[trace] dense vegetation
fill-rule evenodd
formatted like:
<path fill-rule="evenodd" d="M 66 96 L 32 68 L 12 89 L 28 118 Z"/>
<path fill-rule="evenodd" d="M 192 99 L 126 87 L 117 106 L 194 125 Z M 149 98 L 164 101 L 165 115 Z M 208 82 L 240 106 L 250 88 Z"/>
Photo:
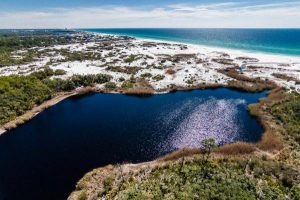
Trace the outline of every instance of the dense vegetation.
<path fill-rule="evenodd" d="M 284 125 L 284 126 L 290 136 L 291 135 L 300 145 L 300 95 L 296 93 L 292 95 L 287 99 L 284 102 L 276 104 L 272 106 L 272 114 L 278 118 Z"/>
<path fill-rule="evenodd" d="M 112 199 L 125 200 L 130 199 L 134 200 L 153 199 L 157 200 L 162 199 L 174 200 L 187 199 L 216 199 L 220 200 L 231 199 L 263 199 L 267 200 L 272 199 L 300 199 L 300 189 L 295 180 L 299 176 L 299 172 L 277 161 L 265 160 L 260 158 L 242 157 L 244 158 L 225 157 L 218 159 L 212 159 L 208 160 L 202 155 L 198 155 L 191 158 L 181 159 L 163 164 L 153 167 L 142 167 L 139 171 L 133 170 L 128 172 L 128 167 L 124 166 L 116 166 L 112 169 L 104 169 L 95 170 L 87 175 L 77 184 L 78 194 L 78 199 Z M 95 189 L 96 184 L 99 188 Z M 102 184 L 98 182 L 101 180 Z"/>
<path fill-rule="evenodd" d="M 36 47 L 45 47 L 50 46 L 56 44 L 67 44 L 71 42 L 71 38 L 61 35 L 56 35 L 52 33 L 47 32 L 43 32 L 34 34 L 30 32 L 25 32 L 17 33 L 8 31 L 4 32 L 2 31 L 0 34 L 0 67 L 27 63 L 33 61 L 34 57 L 36 57 L 37 52 L 29 48 Z M 21 58 L 17 58 L 13 57 L 13 52 L 24 49 L 28 50 L 22 54 Z"/>
<path fill-rule="evenodd" d="M 126 180 L 120 185 L 121 191 L 117 193 L 118 189 L 111 189 L 107 186 L 108 191 L 103 191 L 107 199 L 115 198 L 118 199 L 203 199 L 287 199 L 300 198 L 300 190 L 291 180 L 290 175 L 283 171 L 278 163 L 268 162 L 257 160 L 250 161 L 249 163 L 245 160 L 239 162 L 231 162 L 226 159 L 207 163 L 203 163 L 201 159 L 190 161 L 186 164 L 177 163 L 156 168 L 149 175 L 144 177 L 140 180 L 134 178 Z M 259 178 L 264 181 L 259 186 Z M 248 177 L 244 174 L 250 173 Z M 291 171 L 291 173 L 296 173 Z"/>
<path fill-rule="evenodd" d="M 4 123 L 22 114 L 27 110 L 31 109 L 35 104 L 38 104 L 50 98 L 52 93 L 49 87 L 36 77 L 34 76 L 20 77 L 22 76 L 1 76 L 0 79 L 0 123 Z"/>
<path fill-rule="evenodd" d="M 72 30 L 52 29 L 35 29 L 34 31 L 27 29 L 1 29 L 0 32 L 0 37 L 19 37 L 32 36 L 30 37 L 37 36 L 45 36 L 62 35 L 66 35 L 75 32 Z"/>
<path fill-rule="evenodd" d="M 64 74 L 64 70 L 53 70 L 49 68 L 45 68 L 43 71 L 35 72 L 30 75 L 26 76 L 19 76 L 15 75 L 9 76 L 0 76 L 0 123 L 4 123 L 9 121 L 31 109 L 34 105 L 39 104 L 48 99 L 53 95 L 58 92 L 69 91 L 81 86 L 92 86 L 95 84 L 100 84 L 105 83 L 110 81 L 111 77 L 107 75 L 100 74 L 94 75 L 75 75 L 70 78 L 65 80 L 59 79 L 51 79 L 52 76 L 56 75 L 60 75 Z"/>

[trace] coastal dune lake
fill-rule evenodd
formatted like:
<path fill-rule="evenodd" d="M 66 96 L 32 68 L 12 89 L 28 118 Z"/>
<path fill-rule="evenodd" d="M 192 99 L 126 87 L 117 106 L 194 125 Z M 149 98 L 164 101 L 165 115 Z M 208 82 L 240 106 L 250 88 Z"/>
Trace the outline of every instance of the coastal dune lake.
<path fill-rule="evenodd" d="M 237 141 L 257 142 L 261 137 L 263 131 L 257 120 L 249 115 L 247 108 L 249 104 L 258 102 L 259 99 L 266 96 L 267 92 L 255 93 L 249 93 L 223 88 L 211 89 L 186 91 L 142 97 L 130 96 L 118 94 L 92 94 L 70 98 L 44 111 L 27 123 L 5 134 L 0 137 L 0 200 L 33 200 L 37 199 L 50 200 L 66 199 L 71 191 L 75 188 L 76 182 L 89 170 L 109 164 L 128 162 L 138 162 L 149 161 L 174 150 L 185 147 L 199 147 L 202 140 L 206 138 L 215 138 L 219 144 L 229 143 Z"/>

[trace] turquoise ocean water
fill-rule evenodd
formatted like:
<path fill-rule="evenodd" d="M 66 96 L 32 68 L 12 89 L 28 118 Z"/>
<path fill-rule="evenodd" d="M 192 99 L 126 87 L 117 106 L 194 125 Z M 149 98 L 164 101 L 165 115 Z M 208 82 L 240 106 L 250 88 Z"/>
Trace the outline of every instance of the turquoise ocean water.
<path fill-rule="evenodd" d="M 155 28 L 151 29 L 80 29 L 84 31 L 121 35 L 126 35 L 140 38 L 161 40 L 203 45 L 226 48 L 237 49 L 249 51 L 296 56 L 300 56 L 300 29 L 170 29 Z"/>

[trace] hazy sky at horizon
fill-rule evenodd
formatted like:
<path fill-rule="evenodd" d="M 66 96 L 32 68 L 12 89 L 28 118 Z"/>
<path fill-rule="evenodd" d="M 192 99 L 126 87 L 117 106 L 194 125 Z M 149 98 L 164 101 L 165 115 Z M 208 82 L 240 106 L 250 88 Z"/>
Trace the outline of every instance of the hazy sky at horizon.
<path fill-rule="evenodd" d="M 90 28 L 95 27 L 99 28 L 142 27 L 162 27 L 219 28 L 300 28 L 300 1 L 290 0 L 244 0 L 233 0 L 229 1 L 219 0 L 189 0 L 185 1 L 179 0 L 112 0 L 108 1 L 100 0 L 24 0 L 0 0 L 0 28 Z"/>

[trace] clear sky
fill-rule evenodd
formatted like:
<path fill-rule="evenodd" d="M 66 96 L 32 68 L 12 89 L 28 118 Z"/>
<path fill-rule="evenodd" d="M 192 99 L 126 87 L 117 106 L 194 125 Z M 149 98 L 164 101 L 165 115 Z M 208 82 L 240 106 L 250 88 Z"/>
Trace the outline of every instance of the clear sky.
<path fill-rule="evenodd" d="M 0 0 L 0 28 L 88 28 L 137 27 L 188 27 L 192 28 L 196 27 L 211 28 L 275 28 L 279 27 L 286 28 L 300 28 L 300 0 L 233 0 L 229 1 L 219 0 L 136 0 L 111 0 L 107 1 L 101 0 Z"/>

